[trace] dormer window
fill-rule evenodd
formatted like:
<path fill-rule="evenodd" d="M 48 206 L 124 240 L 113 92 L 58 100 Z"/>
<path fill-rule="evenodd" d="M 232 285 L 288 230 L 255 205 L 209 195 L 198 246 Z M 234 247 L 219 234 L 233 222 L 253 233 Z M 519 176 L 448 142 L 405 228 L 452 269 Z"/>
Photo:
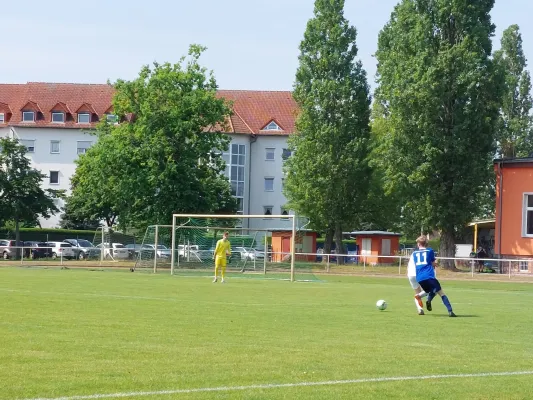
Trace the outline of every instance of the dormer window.
<path fill-rule="evenodd" d="M 91 115 L 88 113 L 79 113 L 78 116 L 78 123 L 81 124 L 89 124 L 91 121 Z"/>
<path fill-rule="evenodd" d="M 25 122 L 35 122 L 35 112 L 33 111 L 23 111 L 22 116 L 23 117 L 22 121 Z"/>
<path fill-rule="evenodd" d="M 55 123 L 64 123 L 65 121 L 65 113 L 61 112 L 52 112 L 52 122 Z"/>
<path fill-rule="evenodd" d="M 270 123 L 265 126 L 262 130 L 269 131 L 281 131 L 282 129 L 276 122 L 272 120 Z"/>
<path fill-rule="evenodd" d="M 116 124 L 118 123 L 118 119 L 117 115 L 113 114 L 106 114 L 106 118 L 107 122 L 112 124 Z"/>

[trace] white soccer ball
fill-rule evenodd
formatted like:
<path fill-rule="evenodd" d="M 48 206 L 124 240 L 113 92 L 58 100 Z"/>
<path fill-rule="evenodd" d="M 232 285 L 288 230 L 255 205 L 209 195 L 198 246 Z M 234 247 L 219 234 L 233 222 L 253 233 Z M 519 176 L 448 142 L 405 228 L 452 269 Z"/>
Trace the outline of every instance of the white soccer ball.
<path fill-rule="evenodd" d="M 386 309 L 387 308 L 387 304 L 385 300 L 378 300 L 376 304 L 376 307 L 380 310 L 382 311 Z"/>

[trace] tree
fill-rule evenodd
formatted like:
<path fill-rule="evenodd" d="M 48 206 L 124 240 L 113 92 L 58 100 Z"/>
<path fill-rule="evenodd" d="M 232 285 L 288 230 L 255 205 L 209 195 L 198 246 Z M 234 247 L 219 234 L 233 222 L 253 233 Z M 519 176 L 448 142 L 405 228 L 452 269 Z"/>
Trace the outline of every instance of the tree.
<path fill-rule="evenodd" d="M 98 141 L 78 162 L 78 167 L 72 182 L 73 188 L 72 201 L 86 216 L 106 219 L 108 225 L 118 222 L 123 226 L 141 228 L 153 224 L 169 224 L 172 213 L 209 213 L 230 210 L 235 213 L 235 203 L 231 195 L 229 183 L 222 173 L 225 167 L 221 154 L 228 146 L 229 140 L 222 132 L 226 119 L 230 114 L 230 108 L 224 100 L 216 97 L 217 86 L 213 75 L 199 65 L 198 60 L 204 49 L 198 46 L 190 46 L 189 58 L 183 57 L 178 64 L 164 63 L 142 68 L 138 78 L 132 81 L 119 80 L 115 83 L 116 93 L 113 102 L 114 112 L 123 123 L 111 124 L 104 120 L 98 128 Z"/>
<path fill-rule="evenodd" d="M 521 157 L 528 157 L 533 151 L 533 123 L 531 112 L 533 105 L 531 94 L 531 78 L 527 66 L 527 61 L 522 48 L 522 39 L 518 25 L 513 25 L 504 31 L 501 42 L 501 49 L 495 53 L 495 61 L 505 76 L 505 87 L 501 112 L 498 125 L 497 139 L 498 147 L 498 155 L 504 158 Z"/>
<path fill-rule="evenodd" d="M 60 226 L 62 229 L 79 230 L 95 230 L 101 226 L 101 219 L 91 217 L 83 214 L 80 209 L 77 208 L 75 203 L 71 201 L 71 199 L 67 197 L 66 202 L 64 209 L 64 212 L 61 216 L 60 222 Z"/>
<path fill-rule="evenodd" d="M 330 252 L 331 239 L 334 233 L 338 253 L 343 252 L 342 236 L 343 228 L 351 229 L 360 216 L 362 205 L 367 196 L 371 171 L 367 160 L 370 137 L 370 96 L 365 72 L 360 61 L 357 61 L 356 30 L 344 17 L 344 0 L 315 0 L 314 18 L 309 21 L 300 47 L 299 66 L 296 75 L 294 97 L 301 110 L 296 123 L 297 133 L 289 138 L 289 146 L 295 152 L 286 162 L 287 177 L 285 191 L 290 207 L 300 214 L 310 217 L 314 227 L 326 231 L 325 252 Z"/>
<path fill-rule="evenodd" d="M 0 138 L 0 208 L 3 221 L 11 221 L 15 223 L 16 238 L 17 244 L 20 240 L 20 224 L 34 224 L 39 217 L 48 218 L 58 211 L 53 199 L 64 197 L 64 190 L 41 189 L 42 180 L 47 177 L 39 171 L 31 167 L 31 162 L 26 156 L 26 148 L 15 139 L 7 138 Z"/>
<path fill-rule="evenodd" d="M 495 135 L 501 92 L 501 76 L 491 59 L 493 27 L 490 16 L 494 0 L 468 2 L 457 0 L 404 0 L 395 8 L 390 20 L 380 33 L 376 56 L 378 61 L 378 88 L 375 96 L 383 111 L 379 117 L 387 121 L 388 132 L 384 134 L 377 153 L 386 175 L 386 188 L 389 193 L 396 192 L 403 199 L 405 220 L 416 221 L 418 226 L 428 230 L 438 229 L 441 233 L 440 256 L 454 257 L 456 234 L 479 212 L 480 205 L 476 200 L 490 178 L 489 164 L 495 150 Z M 454 268 L 453 263 L 444 261 L 444 268 Z"/>

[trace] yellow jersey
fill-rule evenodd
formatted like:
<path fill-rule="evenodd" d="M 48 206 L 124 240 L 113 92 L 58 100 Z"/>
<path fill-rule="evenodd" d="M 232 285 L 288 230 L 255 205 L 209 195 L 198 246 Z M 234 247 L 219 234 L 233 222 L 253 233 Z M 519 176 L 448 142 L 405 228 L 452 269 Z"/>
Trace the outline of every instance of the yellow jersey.
<path fill-rule="evenodd" d="M 222 258 L 226 259 L 226 255 L 231 253 L 231 248 L 230 241 L 221 239 L 217 242 L 214 254 L 216 258 Z"/>

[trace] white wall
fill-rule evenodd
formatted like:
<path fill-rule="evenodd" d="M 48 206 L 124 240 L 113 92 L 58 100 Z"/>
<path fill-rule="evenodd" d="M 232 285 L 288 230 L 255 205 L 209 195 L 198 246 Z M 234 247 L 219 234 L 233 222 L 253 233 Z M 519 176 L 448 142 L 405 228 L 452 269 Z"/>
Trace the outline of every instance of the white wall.
<path fill-rule="evenodd" d="M 88 141 L 95 143 L 97 138 L 93 135 L 89 134 L 84 131 L 76 129 L 46 128 L 42 128 L 34 127 L 30 128 L 22 127 L 12 127 L 4 129 L 8 136 L 16 138 L 20 140 L 34 140 L 35 152 L 26 154 L 32 162 L 32 166 L 48 176 L 51 171 L 59 171 L 59 184 L 50 184 L 49 177 L 43 181 L 42 187 L 46 189 L 62 189 L 70 193 L 70 180 L 74 173 L 76 166 L 74 162 L 78 157 L 77 151 L 78 145 L 78 141 Z M 60 218 L 60 212 L 48 220 L 40 219 L 41 226 L 44 228 L 54 227 L 58 226 Z M 60 141 L 60 150 L 59 154 L 55 154 L 51 153 L 51 141 Z M 57 205 L 63 208 L 63 201 L 59 200 Z"/>
<path fill-rule="evenodd" d="M 264 214 L 264 206 L 271 206 L 273 215 L 280 215 L 287 201 L 282 192 L 283 166 L 283 162 L 282 155 L 283 149 L 288 147 L 287 142 L 287 136 L 258 136 L 256 142 L 251 145 L 251 161 L 252 159 L 250 182 L 250 214 Z M 258 229 L 285 228 L 292 228 L 291 220 L 269 219 L 259 219 L 251 221 L 251 227 Z M 274 186 L 273 191 L 265 191 L 265 178 L 274 178 Z M 266 148 L 274 148 L 274 160 L 266 160 Z"/>

